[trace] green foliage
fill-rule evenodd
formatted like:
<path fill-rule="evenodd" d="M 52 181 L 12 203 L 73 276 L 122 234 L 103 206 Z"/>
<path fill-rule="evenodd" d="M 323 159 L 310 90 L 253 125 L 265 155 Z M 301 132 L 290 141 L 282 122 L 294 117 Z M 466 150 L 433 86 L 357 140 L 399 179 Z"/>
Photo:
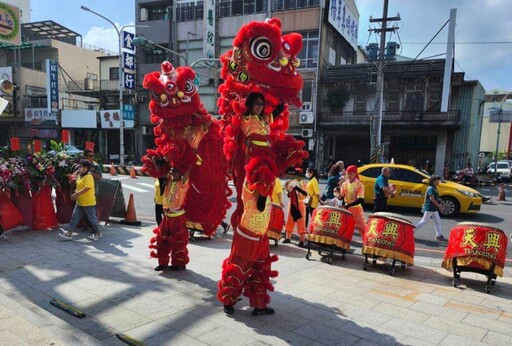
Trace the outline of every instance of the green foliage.
<path fill-rule="evenodd" d="M 332 84 L 327 90 L 325 98 L 324 96 L 323 104 L 331 109 L 331 111 L 342 111 L 348 101 L 350 96 L 348 90 L 343 86 L 339 84 Z"/>
<path fill-rule="evenodd" d="M 50 141 L 50 146 L 56 153 L 64 151 L 64 144 L 65 143 L 61 142 L 60 143 L 53 140 Z"/>

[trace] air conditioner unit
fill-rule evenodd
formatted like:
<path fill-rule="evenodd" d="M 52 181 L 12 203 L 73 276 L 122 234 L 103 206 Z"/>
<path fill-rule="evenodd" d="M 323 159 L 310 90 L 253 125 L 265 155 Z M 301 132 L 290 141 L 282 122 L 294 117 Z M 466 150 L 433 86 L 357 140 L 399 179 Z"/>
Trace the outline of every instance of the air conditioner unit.
<path fill-rule="evenodd" d="M 140 20 L 141 22 L 149 20 L 148 19 L 148 9 L 146 8 L 141 8 L 140 11 Z"/>
<path fill-rule="evenodd" d="M 299 115 L 299 124 L 313 124 L 314 122 L 314 117 L 312 112 L 305 111 L 301 111 Z"/>
<path fill-rule="evenodd" d="M 138 103 L 147 103 L 147 96 L 137 96 L 136 100 L 137 100 Z"/>
<path fill-rule="evenodd" d="M 313 130 L 311 129 L 302 129 L 301 134 L 303 138 L 312 138 L 313 136 Z"/>
<path fill-rule="evenodd" d="M 311 111 L 312 109 L 312 102 L 303 102 L 302 105 L 302 111 Z"/>
<path fill-rule="evenodd" d="M 150 132 L 148 126 L 141 126 L 141 129 L 142 135 L 146 135 L 150 134 Z"/>

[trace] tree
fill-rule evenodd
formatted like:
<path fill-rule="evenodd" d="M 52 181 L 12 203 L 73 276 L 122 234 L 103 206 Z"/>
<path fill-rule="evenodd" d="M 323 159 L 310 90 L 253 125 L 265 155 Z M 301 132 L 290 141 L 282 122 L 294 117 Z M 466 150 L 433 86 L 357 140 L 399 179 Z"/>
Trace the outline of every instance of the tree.
<path fill-rule="evenodd" d="M 350 96 L 348 91 L 345 86 L 338 83 L 336 83 L 330 86 L 329 86 L 327 90 L 326 95 L 323 101 L 324 106 L 329 107 L 331 111 L 342 111 L 348 101 Z"/>

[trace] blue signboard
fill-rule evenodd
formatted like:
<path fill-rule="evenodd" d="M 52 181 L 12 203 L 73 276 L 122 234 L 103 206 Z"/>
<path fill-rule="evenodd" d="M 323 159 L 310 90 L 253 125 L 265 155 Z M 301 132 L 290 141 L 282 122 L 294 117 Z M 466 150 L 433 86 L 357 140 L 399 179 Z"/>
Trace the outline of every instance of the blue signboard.
<path fill-rule="evenodd" d="M 131 90 L 135 90 L 135 74 L 131 73 L 124 72 L 123 74 L 124 82 L 124 88 L 127 89 Z"/>
<path fill-rule="evenodd" d="M 59 98 L 58 75 L 58 61 L 46 59 L 46 64 L 47 86 L 47 96 L 48 112 L 55 116 L 57 115 L 59 107 Z"/>
<path fill-rule="evenodd" d="M 135 120 L 134 110 L 134 106 L 130 104 L 123 104 L 123 119 L 126 121 L 130 120 L 133 121 Z"/>
<path fill-rule="evenodd" d="M 125 70 L 129 70 L 134 71 L 135 69 L 135 54 L 127 52 L 123 52 L 123 67 Z"/>
<path fill-rule="evenodd" d="M 125 31 L 122 32 L 123 44 L 123 48 L 129 50 L 134 51 L 135 48 L 133 44 L 134 34 Z"/>

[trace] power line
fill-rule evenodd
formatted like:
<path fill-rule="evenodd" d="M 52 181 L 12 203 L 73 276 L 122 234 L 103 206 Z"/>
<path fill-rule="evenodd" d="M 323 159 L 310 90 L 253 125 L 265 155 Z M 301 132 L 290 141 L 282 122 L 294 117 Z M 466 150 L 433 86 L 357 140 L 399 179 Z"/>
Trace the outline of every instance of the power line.
<path fill-rule="evenodd" d="M 466 44 L 471 45 L 479 45 L 498 44 L 512 44 L 512 41 L 467 41 L 465 42 L 455 42 L 456 46 L 458 44 L 462 45 Z M 428 42 L 403 42 L 403 44 L 425 44 Z M 445 45 L 449 42 L 431 42 L 428 44 L 441 44 Z"/>

